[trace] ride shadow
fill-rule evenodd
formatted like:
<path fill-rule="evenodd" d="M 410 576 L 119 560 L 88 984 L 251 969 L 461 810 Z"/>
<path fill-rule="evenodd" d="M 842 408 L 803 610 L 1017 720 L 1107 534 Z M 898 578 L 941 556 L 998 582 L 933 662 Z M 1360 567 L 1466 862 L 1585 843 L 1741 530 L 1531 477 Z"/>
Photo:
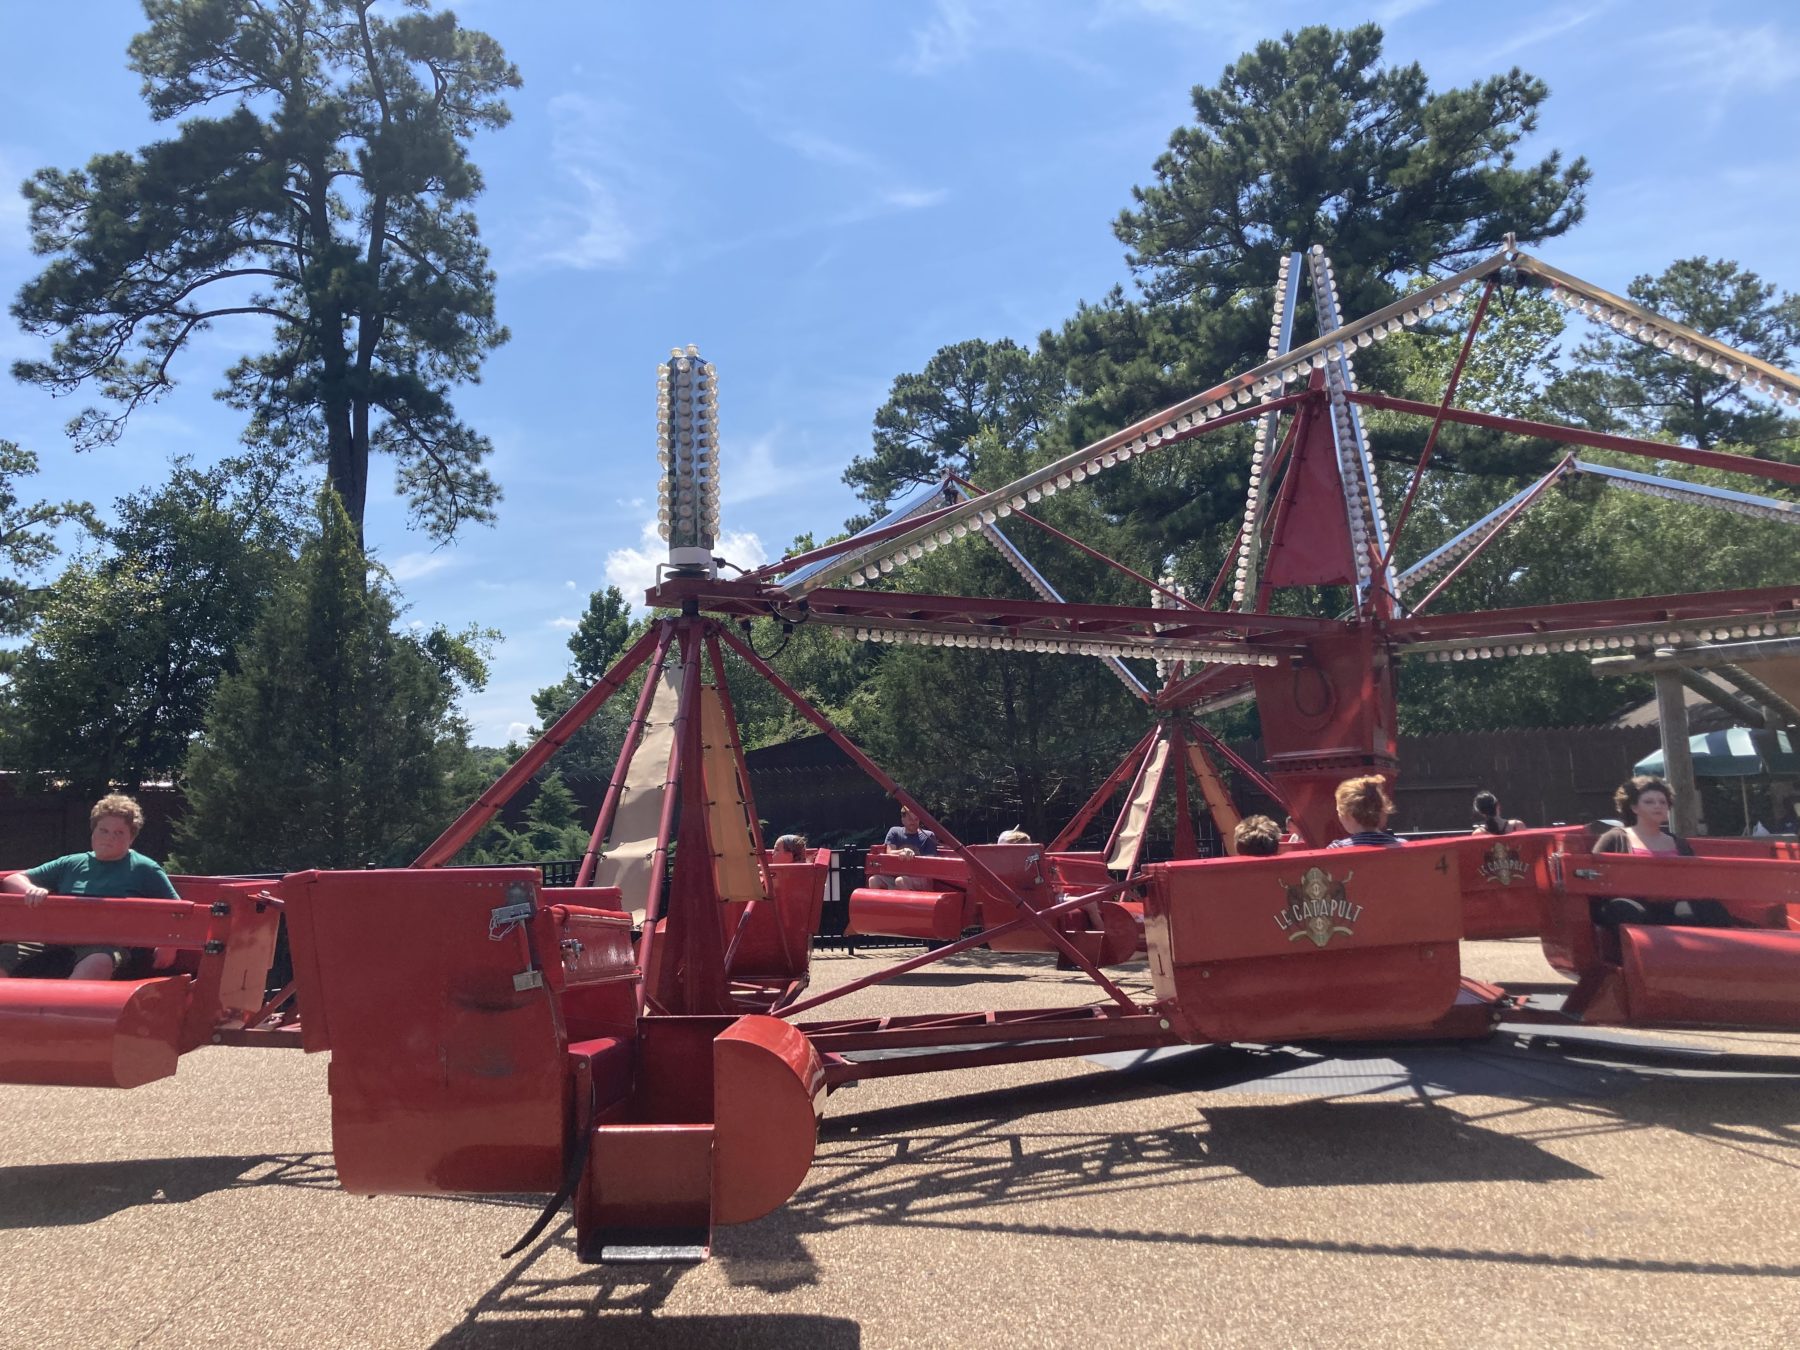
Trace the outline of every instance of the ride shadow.
<path fill-rule="evenodd" d="M 180 1204 L 221 1191 L 274 1185 L 326 1190 L 337 1189 L 336 1173 L 330 1153 L 166 1158 L 0 1167 L 0 1229 L 73 1226 L 98 1222 L 125 1210 L 147 1205 Z"/>
<path fill-rule="evenodd" d="M 539 1242 L 466 1312 L 464 1321 L 434 1343 L 446 1347 L 497 1347 L 524 1344 L 551 1347 L 587 1347 L 602 1343 L 703 1350 L 708 1347 L 819 1346 L 829 1350 L 853 1350 L 861 1344 L 860 1324 L 847 1318 L 808 1314 L 663 1315 L 661 1309 L 690 1265 L 655 1263 L 577 1265 L 572 1221 L 567 1220 Z M 818 1281 L 817 1268 L 796 1233 L 748 1225 L 754 1236 L 745 1242 L 742 1228 L 715 1232 L 713 1257 L 729 1284 L 779 1294 Z"/>

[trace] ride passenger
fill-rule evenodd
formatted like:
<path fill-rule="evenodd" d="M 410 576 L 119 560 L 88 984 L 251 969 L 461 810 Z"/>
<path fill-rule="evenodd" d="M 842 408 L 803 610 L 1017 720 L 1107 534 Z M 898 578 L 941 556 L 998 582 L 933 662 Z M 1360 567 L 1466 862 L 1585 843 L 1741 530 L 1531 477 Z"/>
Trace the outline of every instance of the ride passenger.
<path fill-rule="evenodd" d="M 1327 848 L 1371 846 L 1399 847 L 1403 842 L 1385 827 L 1395 805 L 1387 793 L 1384 779 L 1378 775 L 1368 775 L 1344 781 L 1336 789 L 1334 803 L 1340 823 L 1349 834 L 1328 843 Z"/>
<path fill-rule="evenodd" d="M 1241 819 L 1233 830 L 1234 853 L 1238 856 L 1273 856 L 1277 854 L 1283 841 L 1280 829 L 1271 818 L 1261 815 L 1253 815 Z"/>
<path fill-rule="evenodd" d="M 772 861 L 778 864 L 810 862 L 810 853 L 807 840 L 804 835 L 789 833 L 780 836 L 774 843 Z"/>
<path fill-rule="evenodd" d="M 144 823 L 142 809 L 132 797 L 110 793 L 95 803 L 90 812 L 91 851 L 67 855 L 0 879 L 0 889 L 23 896 L 27 906 L 36 906 L 49 894 L 94 898 L 180 898 L 164 870 L 157 862 L 131 848 Z M 0 943 L 0 978 L 18 977 L 23 968 L 39 974 L 39 968 L 65 960 L 71 963 L 68 979 L 110 980 L 131 955 L 126 949 L 97 946 L 59 947 L 33 942 Z"/>
<path fill-rule="evenodd" d="M 1607 830 L 1593 843 L 1592 852 L 1656 857 L 1695 856 L 1691 844 L 1668 828 L 1674 796 L 1668 782 L 1658 777 L 1640 774 L 1619 787 L 1614 794 L 1615 811 L 1627 824 Z M 1683 926 L 1734 926 L 1729 910 L 1717 900 L 1647 901 L 1617 896 L 1595 904 L 1596 918 L 1601 923 L 1659 923 Z"/>
<path fill-rule="evenodd" d="M 1488 791 L 1481 791 L 1473 799 L 1474 834 L 1505 835 L 1527 828 L 1522 820 L 1503 817 L 1500 812 L 1500 806 L 1496 795 Z"/>
<path fill-rule="evenodd" d="M 1031 836 L 1020 828 L 1016 826 L 1010 829 L 1002 831 L 997 837 L 996 842 L 1002 844 L 1028 844 L 1033 842 Z"/>
<path fill-rule="evenodd" d="M 921 828 L 920 818 L 910 806 L 902 805 L 900 809 L 900 824 L 889 829 L 884 840 L 884 847 L 889 855 L 899 857 L 930 857 L 938 854 L 938 841 L 934 831 Z M 929 884 L 927 879 L 913 876 L 897 875 L 891 878 L 879 875 L 869 878 L 870 884 L 880 888 L 894 888 L 916 890 L 925 889 Z"/>

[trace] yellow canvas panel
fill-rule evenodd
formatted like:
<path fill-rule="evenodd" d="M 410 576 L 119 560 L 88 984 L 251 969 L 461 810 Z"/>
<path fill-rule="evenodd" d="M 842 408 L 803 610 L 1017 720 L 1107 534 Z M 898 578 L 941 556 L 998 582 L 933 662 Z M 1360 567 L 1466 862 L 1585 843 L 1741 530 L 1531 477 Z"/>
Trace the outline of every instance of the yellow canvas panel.
<path fill-rule="evenodd" d="M 746 799 L 733 747 L 732 732 L 718 688 L 701 686 L 702 735 L 709 824 L 720 901 L 765 899 L 759 860 L 756 855 Z"/>
<path fill-rule="evenodd" d="M 648 711 L 645 728 L 631 760 L 609 837 L 607 851 L 598 863 L 594 884 L 620 886 L 625 907 L 641 920 L 647 907 L 652 875 L 651 864 L 659 825 L 683 670 L 673 646 Z"/>
<path fill-rule="evenodd" d="M 1167 737 L 1159 737 L 1153 749 L 1140 769 L 1126 812 L 1123 826 L 1119 832 L 1107 861 L 1109 870 L 1129 870 L 1135 867 L 1142 846 L 1144 834 L 1158 793 L 1169 756 L 1169 743 Z"/>
<path fill-rule="evenodd" d="M 1189 765 L 1205 799 L 1215 828 L 1221 835 L 1228 852 L 1235 853 L 1233 833 L 1241 817 L 1227 791 L 1211 759 L 1200 744 L 1190 741 L 1185 744 Z"/>

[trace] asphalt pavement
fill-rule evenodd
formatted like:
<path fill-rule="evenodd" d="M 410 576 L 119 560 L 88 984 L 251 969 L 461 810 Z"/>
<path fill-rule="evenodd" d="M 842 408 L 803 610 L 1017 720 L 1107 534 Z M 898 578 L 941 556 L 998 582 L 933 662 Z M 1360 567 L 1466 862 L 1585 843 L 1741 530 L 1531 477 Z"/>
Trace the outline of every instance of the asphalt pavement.
<path fill-rule="evenodd" d="M 829 1098 L 815 1166 L 798 1196 L 770 1218 L 717 1232 L 712 1262 L 693 1267 L 593 1268 L 577 1264 L 566 1224 L 511 1261 L 498 1256 L 530 1225 L 541 1198 L 352 1198 L 334 1184 L 324 1056 L 216 1047 L 186 1057 L 176 1078 L 125 1093 L 0 1087 L 0 1346 L 359 1346 L 730 1347 L 1361 1345 L 1791 1346 L 1800 1342 L 1800 1079 L 1739 1072 L 1729 1054 L 1800 1055 L 1800 1037 L 1643 1034 L 1626 1041 L 1689 1052 L 1685 1060 L 1504 1036 L 1476 1046 L 1210 1047 L 876 1080 Z M 1042 1006 L 1089 999 L 1080 979 L 1039 959 L 972 954 L 841 1001 L 841 1014 Z M 1553 979 L 1530 943 L 1469 944 L 1464 969 L 1492 978 Z M 815 958 L 815 988 L 839 984 L 889 962 L 892 952 L 826 953 Z"/>

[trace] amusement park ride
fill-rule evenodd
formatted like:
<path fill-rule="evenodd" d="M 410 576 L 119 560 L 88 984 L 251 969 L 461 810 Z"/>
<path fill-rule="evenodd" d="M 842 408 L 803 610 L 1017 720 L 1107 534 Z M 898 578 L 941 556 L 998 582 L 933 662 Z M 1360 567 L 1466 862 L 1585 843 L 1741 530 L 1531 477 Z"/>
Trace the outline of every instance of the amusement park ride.
<path fill-rule="evenodd" d="M 1494 256 L 1363 318 L 1341 319 L 1328 260 L 1317 250 L 1282 263 L 1267 361 L 990 492 L 947 478 L 853 537 L 723 580 L 712 555 L 719 500 L 715 373 L 690 347 L 658 368 L 666 567 L 647 601 L 665 614 L 508 772 L 406 870 L 294 873 L 277 882 L 177 877 L 181 901 L 0 898 L 0 938 L 157 949 L 150 978 L 104 982 L 0 980 L 0 1083 L 130 1087 L 174 1073 L 180 1055 L 201 1045 L 292 1045 L 329 1053 L 335 1159 L 341 1184 L 355 1193 L 546 1192 L 542 1228 L 569 1201 L 584 1259 L 692 1259 L 706 1254 L 713 1225 L 750 1221 L 782 1205 L 808 1174 L 823 1095 L 864 1078 L 1195 1043 L 1488 1037 L 1499 1023 L 1800 1030 L 1800 852 L 1791 842 L 1697 839 L 1693 859 L 1594 854 L 1584 828 L 1557 828 L 1331 852 L 1334 785 L 1352 774 L 1396 774 L 1395 661 L 1460 661 L 1569 651 L 1635 653 L 1800 634 L 1800 585 L 1470 613 L 1429 613 L 1451 579 L 1557 480 L 1573 474 L 1756 516 L 1793 519 L 1793 502 L 1566 459 L 1489 516 L 1404 568 L 1395 551 L 1443 424 L 1453 422 L 1800 485 L 1800 466 L 1468 411 L 1454 396 L 1496 287 L 1536 287 L 1581 314 L 1793 406 L 1800 379 L 1548 266 L 1507 242 Z M 845 639 L 1064 654 L 1105 660 L 1148 708 L 1149 730 L 1051 844 L 962 843 L 774 672 L 733 627 L 760 616 L 836 629 Z M 1243 529 L 1205 602 L 1149 580 L 1144 606 L 1078 604 L 1058 595 L 1001 528 L 1045 498 L 1142 455 L 1243 422 L 1255 427 Z M 942 944 L 820 994 L 807 986 L 828 861 L 775 861 L 763 846 L 727 683 L 728 650 L 939 835 L 943 857 L 871 857 L 870 873 L 910 884 L 853 892 L 850 928 Z M 543 889 L 536 869 L 453 868 L 448 862 L 581 725 L 642 670 L 642 686 L 574 888 Z M 830 1017 L 834 1000 L 976 947 L 1054 953 L 1094 984 L 1092 1000 L 1036 1010 Z M 1425 404 L 1359 389 L 1354 355 L 1468 296 L 1479 297 L 1442 401 Z M 911 561 L 974 534 L 1005 553 L 1037 600 L 913 594 L 884 585 Z M 1192 790 L 1227 839 L 1237 815 L 1221 766 L 1285 806 L 1306 839 L 1272 858 L 1198 857 Z M 1570 983 L 1560 1005 L 1462 975 L 1461 940 L 1532 935 Z M 1368 408 L 1431 419 L 1423 452 L 1391 527 L 1360 420 Z M 1602 922 L 1599 900 L 1716 898 L 1732 927 Z M 1254 696 L 1268 753 L 1261 771 L 1236 757 L 1194 719 Z M 1277 590 L 1322 584 L 1349 588 L 1354 610 L 1336 618 L 1276 613 Z M 1174 861 L 1143 863 L 1145 823 L 1165 789 L 1174 799 Z M 1154 996 L 1134 999 L 1106 971 L 1143 954 Z M 293 982 L 264 997 L 281 919 L 291 942 Z M 1323 332 L 1300 346 L 1291 337 L 1304 283 Z M 1101 851 L 1077 843 L 1114 798 L 1119 814 Z"/>

